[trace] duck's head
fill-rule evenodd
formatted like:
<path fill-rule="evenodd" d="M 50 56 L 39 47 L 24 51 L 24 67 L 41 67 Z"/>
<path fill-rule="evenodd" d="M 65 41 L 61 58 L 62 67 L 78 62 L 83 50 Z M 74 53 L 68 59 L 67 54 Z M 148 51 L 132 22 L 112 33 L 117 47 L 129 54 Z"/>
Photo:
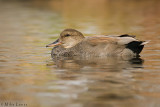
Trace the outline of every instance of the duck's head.
<path fill-rule="evenodd" d="M 53 47 L 59 45 L 63 46 L 65 48 L 70 48 L 74 46 L 79 43 L 85 38 L 82 33 L 74 29 L 65 29 L 65 30 L 61 32 L 60 37 L 54 42 L 50 44 L 46 45 L 46 47 Z"/>

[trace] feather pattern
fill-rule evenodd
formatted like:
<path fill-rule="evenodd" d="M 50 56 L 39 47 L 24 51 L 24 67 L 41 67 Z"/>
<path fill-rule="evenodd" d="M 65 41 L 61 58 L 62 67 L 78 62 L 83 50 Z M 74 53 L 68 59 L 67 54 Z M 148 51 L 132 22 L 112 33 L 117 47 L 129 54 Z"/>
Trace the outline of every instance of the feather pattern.
<path fill-rule="evenodd" d="M 54 42 L 51 44 L 47 45 L 47 47 L 51 46 L 55 46 L 52 51 L 52 55 L 65 56 L 111 56 L 129 56 L 133 57 L 134 56 L 138 56 L 142 50 L 145 44 L 146 44 L 150 41 L 140 41 L 136 39 L 134 35 L 122 34 L 124 35 L 114 35 L 116 36 L 110 35 L 103 35 L 88 37 L 84 37 L 82 33 L 76 30 L 72 29 L 65 29 L 60 35 L 58 41 Z"/>

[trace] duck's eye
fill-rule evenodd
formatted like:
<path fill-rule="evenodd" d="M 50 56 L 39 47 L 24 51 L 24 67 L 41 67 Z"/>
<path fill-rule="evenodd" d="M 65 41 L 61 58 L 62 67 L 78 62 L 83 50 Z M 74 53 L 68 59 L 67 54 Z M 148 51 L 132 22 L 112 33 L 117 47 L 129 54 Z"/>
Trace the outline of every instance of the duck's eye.
<path fill-rule="evenodd" d="M 71 35 L 67 34 L 64 36 L 67 37 Z"/>

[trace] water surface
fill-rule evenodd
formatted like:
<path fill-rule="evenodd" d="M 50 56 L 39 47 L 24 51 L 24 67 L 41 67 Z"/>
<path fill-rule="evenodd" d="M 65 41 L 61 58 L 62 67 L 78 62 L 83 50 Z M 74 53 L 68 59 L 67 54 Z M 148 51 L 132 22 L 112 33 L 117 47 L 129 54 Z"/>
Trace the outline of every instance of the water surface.
<path fill-rule="evenodd" d="M 152 107 L 160 107 L 160 102 L 160 43 L 159 45 L 160 37 L 160 0 L 128 0 L 80 0 L 56 0 L 40 1 L 36 0 L 30 1 L 13 1 L 1 0 L 0 3 L 0 50 L 0 100 L 1 104 L 6 102 L 27 104 L 28 107 L 98 107 L 96 106 L 105 107 Z M 137 38 L 143 40 L 152 40 L 149 44 L 145 46 L 140 59 L 135 59 L 129 60 L 114 58 L 90 58 L 86 59 L 70 58 L 52 59 L 50 55 L 51 49 L 46 49 L 45 45 L 53 41 L 58 37 L 60 32 L 66 28 L 73 28 L 82 32 L 87 36 L 101 34 L 127 34 L 137 35 Z"/>

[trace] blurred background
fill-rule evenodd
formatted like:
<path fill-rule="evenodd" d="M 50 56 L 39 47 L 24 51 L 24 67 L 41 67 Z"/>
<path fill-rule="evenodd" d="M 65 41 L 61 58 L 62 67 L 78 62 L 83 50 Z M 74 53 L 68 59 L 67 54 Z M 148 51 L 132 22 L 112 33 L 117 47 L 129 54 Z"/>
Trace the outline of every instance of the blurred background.
<path fill-rule="evenodd" d="M 27 107 L 98 107 L 96 106 L 105 107 L 160 107 L 160 84 L 159 80 L 160 76 L 160 0 L 0 0 L 0 106 L 3 107 L 5 102 L 16 104 L 14 103 L 24 104 L 20 107 L 25 107 L 27 103 Z M 136 35 L 137 38 L 141 40 L 151 40 L 151 42 L 145 46 L 140 59 L 124 60 L 120 60 L 116 58 L 69 59 L 52 59 L 50 55 L 52 49 L 46 49 L 45 46 L 57 39 L 61 31 L 66 28 L 73 28 L 79 30 L 86 36 L 97 35 L 112 35 L 127 34 Z M 11 104 L 7 107 L 13 107 Z"/>

